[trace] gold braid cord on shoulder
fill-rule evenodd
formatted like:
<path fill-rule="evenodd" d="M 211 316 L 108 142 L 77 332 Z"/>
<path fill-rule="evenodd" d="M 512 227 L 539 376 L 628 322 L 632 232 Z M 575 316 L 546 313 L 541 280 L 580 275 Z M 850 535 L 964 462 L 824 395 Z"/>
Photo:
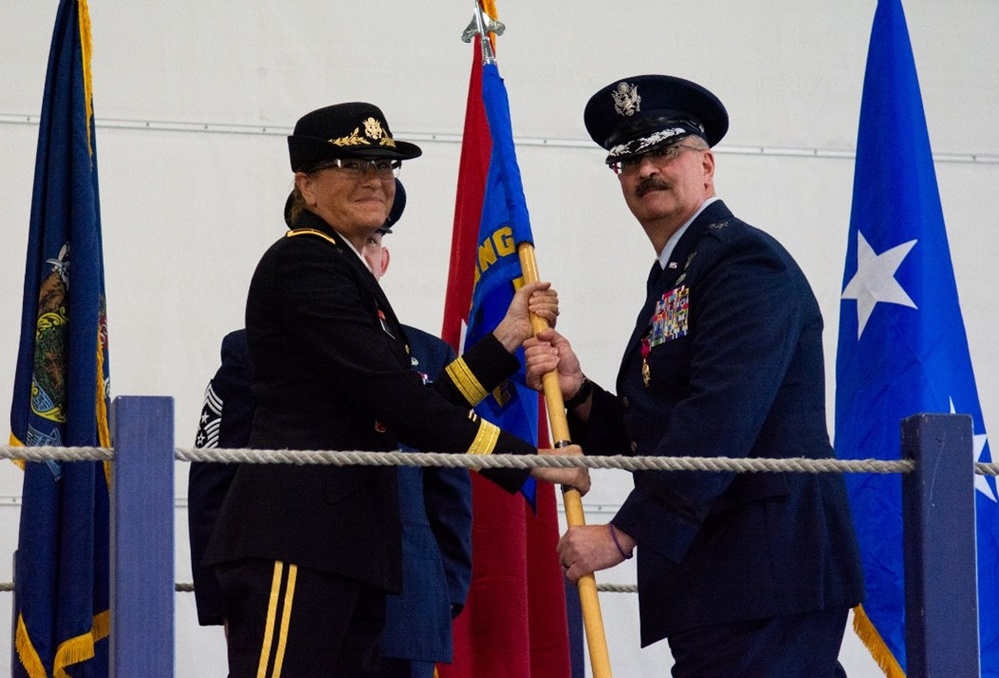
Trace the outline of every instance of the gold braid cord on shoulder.
<path fill-rule="evenodd" d="M 286 232 L 285 237 L 294 237 L 304 235 L 313 235 L 321 238 L 335 245 L 337 244 L 336 239 L 328 234 L 315 229 L 303 228 L 301 229 L 293 229 Z"/>

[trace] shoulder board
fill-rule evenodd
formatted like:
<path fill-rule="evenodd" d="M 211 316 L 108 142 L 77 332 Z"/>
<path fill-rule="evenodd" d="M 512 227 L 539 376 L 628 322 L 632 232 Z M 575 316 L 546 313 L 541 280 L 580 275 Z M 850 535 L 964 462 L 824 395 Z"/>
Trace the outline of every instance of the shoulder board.
<path fill-rule="evenodd" d="M 313 235 L 321 238 L 329 242 L 334 245 L 337 245 L 337 241 L 330 235 L 319 230 L 307 228 L 302 228 L 300 229 L 293 229 L 286 232 L 285 237 L 294 237 L 304 235 Z"/>

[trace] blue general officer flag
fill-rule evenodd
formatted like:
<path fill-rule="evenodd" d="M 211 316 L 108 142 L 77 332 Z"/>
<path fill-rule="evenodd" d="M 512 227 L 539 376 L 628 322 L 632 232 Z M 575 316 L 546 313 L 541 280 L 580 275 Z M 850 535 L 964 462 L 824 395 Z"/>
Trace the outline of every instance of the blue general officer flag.
<path fill-rule="evenodd" d="M 62 0 L 58 7 L 43 98 L 29 228 L 20 339 L 11 412 L 11 444 L 29 446 L 110 446 L 107 421 L 108 364 L 103 265 L 90 70 L 90 23 L 85 0 Z M 31 678 L 53 676 L 95 677 L 108 675 L 109 598 L 108 593 L 108 486 L 105 466 L 98 462 L 48 462 L 25 463 L 18 548 L 15 569 L 14 643 L 16 652 L 14 676 Z"/>
<path fill-rule="evenodd" d="M 475 278 L 465 343 L 468 347 L 493 330 L 504 316 L 523 275 L 516 246 L 521 242 L 533 243 L 528 212 L 514 146 L 507 94 L 495 63 L 485 63 L 482 68 L 483 101 L 489 126 L 492 145 L 483 203 L 475 265 Z M 496 390 L 476 408 L 481 415 L 504 430 L 536 444 L 538 437 L 538 393 L 527 387 L 523 368 L 503 386 Z M 534 504 L 534 480 L 529 478 L 522 492 Z"/>
<path fill-rule="evenodd" d="M 916 71 L 900 0 L 880 0 L 875 14 L 862 96 L 852 208 L 843 284 L 837 362 L 835 447 L 840 458 L 900 458 L 900 421 L 909 415 L 928 412 L 969 414 L 973 417 L 975 460 L 991 461 L 955 282 Z M 847 474 L 847 480 L 865 571 L 867 599 L 855 615 L 856 630 L 889 676 L 903 675 L 905 665 L 901 482 L 899 475 Z M 981 667 L 983 676 L 999 676 L 999 577 L 999 507 L 995 478 L 976 476 Z"/>

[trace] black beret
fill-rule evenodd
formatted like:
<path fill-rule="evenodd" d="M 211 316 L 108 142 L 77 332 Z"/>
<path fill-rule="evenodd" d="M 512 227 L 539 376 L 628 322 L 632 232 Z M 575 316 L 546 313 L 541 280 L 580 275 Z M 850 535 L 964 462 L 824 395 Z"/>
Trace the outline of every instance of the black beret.
<path fill-rule="evenodd" d="M 728 115 L 721 101 L 712 93 L 700 85 L 677 77 L 662 75 L 640 75 L 617 81 L 603 88 L 591 97 L 584 110 L 584 123 L 593 140 L 608 151 L 607 163 L 611 163 L 634 157 L 692 134 L 701 137 L 711 146 L 717 144 L 728 130 Z"/>
<path fill-rule="evenodd" d="M 422 150 L 415 144 L 395 140 L 392 136 L 386 119 L 381 110 L 372 104 L 360 102 L 348 102 L 329 106 L 310 112 L 299 119 L 288 141 L 292 171 L 300 171 L 325 160 L 336 158 L 382 158 L 402 160 L 416 158 L 422 154 Z"/>

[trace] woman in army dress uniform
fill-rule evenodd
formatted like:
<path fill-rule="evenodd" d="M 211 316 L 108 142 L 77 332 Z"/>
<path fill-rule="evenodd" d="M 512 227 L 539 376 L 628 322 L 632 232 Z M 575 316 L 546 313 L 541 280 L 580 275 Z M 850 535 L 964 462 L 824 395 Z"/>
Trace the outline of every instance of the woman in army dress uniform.
<path fill-rule="evenodd" d="M 496 329 L 452 364 L 428 387 L 411 367 L 407 338 L 388 301 L 360 254 L 366 239 L 382 227 L 393 202 L 398 165 L 421 154 L 417 145 L 393 139 L 383 112 L 369 103 L 343 103 L 314 111 L 300 118 L 288 143 L 295 182 L 292 228 L 264 254 L 251 280 L 245 319 L 257 403 L 249 447 L 268 449 L 396 450 L 401 443 L 426 451 L 537 454 L 536 447 L 477 417 L 470 408 L 520 366 L 513 353 L 530 334 L 529 311 L 554 323 L 558 301 L 546 282 L 525 285 Z M 401 536 L 395 471 L 392 467 L 248 464 L 241 466 L 228 493 L 206 559 L 215 566 L 224 593 L 231 676 L 378 676 L 378 640 L 384 621 L 385 595 L 401 587 Z M 534 469 L 534 477 L 588 489 L 589 478 L 583 469 Z M 497 469 L 482 473 L 512 493 L 519 489 L 529 472 Z M 580 454 L 574 445 L 559 453 Z"/>

